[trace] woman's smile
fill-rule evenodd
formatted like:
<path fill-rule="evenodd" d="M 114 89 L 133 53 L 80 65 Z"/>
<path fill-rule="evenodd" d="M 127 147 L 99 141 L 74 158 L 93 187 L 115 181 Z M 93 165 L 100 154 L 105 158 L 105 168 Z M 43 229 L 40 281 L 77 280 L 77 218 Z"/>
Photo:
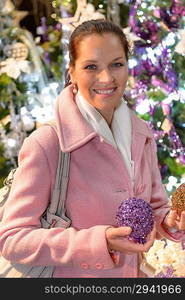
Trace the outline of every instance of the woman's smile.
<path fill-rule="evenodd" d="M 93 89 L 94 92 L 99 95 L 104 97 L 108 97 L 113 96 L 115 91 L 116 91 L 117 87 L 113 88 L 101 89 Z"/>

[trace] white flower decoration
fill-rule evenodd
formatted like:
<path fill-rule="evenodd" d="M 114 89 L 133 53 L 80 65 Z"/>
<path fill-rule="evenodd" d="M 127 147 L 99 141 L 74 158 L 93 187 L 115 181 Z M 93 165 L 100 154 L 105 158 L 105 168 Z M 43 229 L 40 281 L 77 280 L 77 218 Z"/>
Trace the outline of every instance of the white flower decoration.
<path fill-rule="evenodd" d="M 0 75 L 4 73 L 5 73 L 10 77 L 14 79 L 16 79 L 20 76 L 21 72 L 29 73 L 31 72 L 30 63 L 29 61 L 25 60 L 17 60 L 13 58 L 9 58 L 1 62 L 0 63 Z"/>

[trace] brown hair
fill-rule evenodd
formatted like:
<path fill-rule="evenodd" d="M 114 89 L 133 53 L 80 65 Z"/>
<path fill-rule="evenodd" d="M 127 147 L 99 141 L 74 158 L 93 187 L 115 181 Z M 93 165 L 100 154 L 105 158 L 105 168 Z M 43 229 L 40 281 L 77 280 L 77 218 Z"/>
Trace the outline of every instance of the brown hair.
<path fill-rule="evenodd" d="M 81 24 L 77 27 L 75 29 L 72 33 L 69 42 L 69 64 L 74 66 L 77 58 L 77 46 L 82 39 L 87 36 L 95 33 L 101 35 L 105 33 L 113 33 L 118 36 L 123 46 L 124 51 L 125 51 L 126 58 L 128 61 L 129 52 L 130 54 L 129 46 L 128 42 L 124 33 L 120 27 L 113 23 L 109 21 L 102 19 L 98 19 L 100 20 L 92 20 L 86 21 Z M 71 82 L 69 73 L 67 68 L 65 75 L 65 87 L 72 83 Z"/>

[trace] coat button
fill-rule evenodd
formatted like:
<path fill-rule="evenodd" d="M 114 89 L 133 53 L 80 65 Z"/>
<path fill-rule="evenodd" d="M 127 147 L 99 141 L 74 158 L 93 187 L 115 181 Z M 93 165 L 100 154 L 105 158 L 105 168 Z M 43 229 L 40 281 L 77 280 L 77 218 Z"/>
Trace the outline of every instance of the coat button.
<path fill-rule="evenodd" d="M 121 193 L 126 192 L 126 189 L 122 188 L 123 189 L 119 189 L 114 192 L 118 193 Z"/>
<path fill-rule="evenodd" d="M 100 263 L 96 263 L 95 265 L 97 269 L 102 269 L 103 267 L 104 266 Z"/>
<path fill-rule="evenodd" d="M 82 263 L 81 266 L 83 269 L 88 269 L 88 267 L 89 267 L 87 263 Z"/>

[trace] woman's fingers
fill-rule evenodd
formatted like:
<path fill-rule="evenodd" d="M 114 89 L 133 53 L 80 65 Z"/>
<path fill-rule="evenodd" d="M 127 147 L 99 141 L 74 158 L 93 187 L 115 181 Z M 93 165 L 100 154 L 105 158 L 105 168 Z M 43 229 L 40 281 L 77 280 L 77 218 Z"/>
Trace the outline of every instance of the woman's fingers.
<path fill-rule="evenodd" d="M 170 227 L 174 227 L 176 226 L 176 222 L 178 217 L 177 212 L 174 210 L 170 210 L 170 211 L 167 216 L 165 220 L 165 224 Z"/>
<path fill-rule="evenodd" d="M 135 242 L 128 239 L 128 235 L 131 233 L 132 229 L 129 227 L 119 227 L 113 228 L 115 227 L 109 227 L 106 231 L 106 236 L 108 244 L 109 249 L 122 252 L 126 254 L 136 253 L 143 252 L 147 252 L 150 248 L 153 245 L 156 233 L 156 230 L 155 225 L 152 231 L 148 237 L 147 242 L 144 244 L 140 244 Z"/>
<path fill-rule="evenodd" d="M 109 237 L 113 239 L 127 236 L 130 234 L 132 230 L 131 227 L 115 227 L 117 228 L 112 227 L 110 228 L 108 228 L 107 232 Z M 108 232 L 109 230 L 109 234 Z"/>
<path fill-rule="evenodd" d="M 185 230 L 185 211 L 182 212 L 180 218 L 178 215 L 176 211 L 175 210 L 171 210 L 167 216 L 165 220 L 165 225 L 167 225 L 167 226 L 172 228 L 172 227 L 176 228 L 176 229 L 181 231 Z"/>
<path fill-rule="evenodd" d="M 178 223 L 178 229 L 182 231 L 185 230 L 185 211 L 184 211 L 181 213 L 180 220 Z"/>

